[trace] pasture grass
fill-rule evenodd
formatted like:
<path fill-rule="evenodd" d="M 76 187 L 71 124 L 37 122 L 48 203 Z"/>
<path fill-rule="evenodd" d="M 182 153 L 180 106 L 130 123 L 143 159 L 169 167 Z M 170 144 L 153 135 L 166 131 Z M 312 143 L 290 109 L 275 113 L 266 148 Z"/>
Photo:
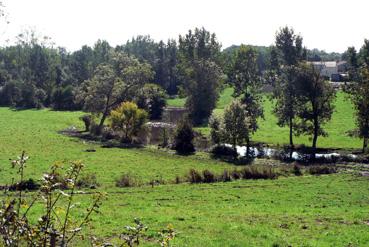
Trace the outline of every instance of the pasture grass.
<path fill-rule="evenodd" d="M 281 177 L 276 180 L 242 180 L 225 183 L 203 184 L 172 184 L 126 188 L 115 188 L 115 179 L 128 172 L 145 182 L 158 178 L 173 180 L 177 175 L 182 176 L 192 168 L 199 170 L 208 169 L 216 173 L 236 167 L 230 164 L 210 159 L 209 154 L 201 153 L 191 156 L 180 156 L 160 150 L 153 147 L 128 149 L 114 148 L 102 148 L 100 144 L 89 142 L 59 134 L 58 131 L 71 126 L 82 128 L 82 124 L 78 119 L 82 112 L 62 112 L 47 110 L 34 110 L 14 111 L 7 108 L 0 108 L 0 184 L 8 183 L 17 175 L 15 170 L 10 168 L 9 159 L 19 155 L 24 149 L 31 157 L 27 165 L 25 177 L 39 178 L 56 160 L 67 164 L 71 160 L 82 160 L 86 165 L 85 173 L 94 172 L 101 186 L 96 190 L 87 190 L 93 193 L 97 191 L 107 192 L 108 195 L 101 208 L 101 214 L 93 215 L 93 224 L 84 231 L 104 237 L 116 236 L 124 230 L 124 226 L 131 225 L 134 218 L 139 217 L 149 228 L 148 235 L 153 236 L 171 222 L 179 233 L 173 244 L 177 246 L 369 246 L 368 228 L 369 180 L 351 173 L 343 173 L 319 176 Z M 86 207 L 90 201 L 88 194 L 77 196 L 78 203 L 73 214 L 74 219 L 82 218 Z M 82 240 L 74 246 L 89 246 L 86 240 Z M 274 163 L 268 160 L 255 160 L 256 165 L 265 162 Z M 143 245 L 154 246 L 154 242 L 147 240 Z M 95 149 L 97 152 L 86 152 L 85 149 Z"/>
<path fill-rule="evenodd" d="M 346 133 L 355 128 L 355 119 L 353 105 L 342 91 L 338 91 L 335 103 L 335 109 L 331 121 L 324 126 L 328 134 L 328 137 L 318 137 L 318 147 L 334 149 L 360 149 L 362 146 L 362 142 L 359 138 L 349 137 Z M 264 119 L 259 119 L 259 129 L 253 136 L 253 141 L 260 142 L 277 146 L 282 146 L 289 143 L 289 131 L 288 127 L 281 127 L 277 125 L 277 119 L 273 113 L 274 104 L 272 100 L 265 95 L 263 104 L 264 110 Z M 224 109 L 232 100 L 233 89 L 228 87 L 221 94 L 214 113 L 220 117 L 223 113 Z M 294 138 L 294 144 L 310 146 L 312 142 L 309 136 L 299 136 Z M 207 125 L 195 128 L 205 135 L 209 135 L 211 133 Z M 169 106 L 172 101 L 168 101 Z M 178 103 L 176 106 L 180 106 Z"/>

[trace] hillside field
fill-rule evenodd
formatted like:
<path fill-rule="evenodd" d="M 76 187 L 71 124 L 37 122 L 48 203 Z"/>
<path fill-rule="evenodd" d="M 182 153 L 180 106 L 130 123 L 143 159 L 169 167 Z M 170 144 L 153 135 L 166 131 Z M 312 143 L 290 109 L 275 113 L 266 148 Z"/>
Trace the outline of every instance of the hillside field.
<path fill-rule="evenodd" d="M 149 228 L 149 234 L 154 235 L 170 222 L 179 233 L 174 242 L 174 246 L 369 246 L 368 226 L 369 222 L 369 180 L 354 173 L 343 172 L 332 175 L 313 176 L 309 175 L 281 177 L 276 180 L 247 180 L 209 184 L 172 184 L 126 188 L 115 188 L 115 179 L 127 171 L 144 182 L 161 177 L 166 181 L 173 181 L 176 175 L 183 176 L 191 168 L 220 172 L 226 168 L 233 169 L 233 165 L 211 159 L 206 153 L 198 153 L 192 156 L 180 156 L 152 147 L 137 149 L 103 148 L 97 143 L 92 143 L 59 134 L 58 131 L 73 126 L 83 128 L 78 118 L 82 112 L 61 112 L 46 110 L 32 110 L 14 111 L 7 108 L 0 108 L 0 184 L 11 182 L 11 178 L 17 176 L 15 171 L 8 162 L 25 150 L 31 158 L 28 163 L 25 178 L 39 178 L 54 162 L 59 161 L 67 165 L 72 160 L 82 160 L 86 165 L 85 173 L 95 173 L 101 186 L 97 189 L 89 192 L 102 191 L 108 194 L 99 214 L 94 216 L 92 226 L 84 230 L 102 237 L 115 236 L 123 231 L 124 226 L 131 225 L 134 218 L 139 217 Z M 83 208 L 89 201 L 89 195 L 81 195 L 76 198 L 82 204 L 77 206 L 74 217 L 82 218 Z M 254 164 L 270 163 L 279 162 L 257 159 Z M 87 242 L 81 240 L 76 246 L 88 246 Z M 147 241 L 144 245 L 153 246 L 153 242 Z M 86 152 L 86 149 L 95 149 L 97 152 Z M 273 132 L 269 131 L 271 137 Z"/>
<path fill-rule="evenodd" d="M 325 127 L 329 135 L 328 137 L 318 137 L 318 147 L 326 148 L 351 149 L 359 149 L 362 147 L 362 143 L 361 139 L 349 137 L 346 132 L 355 128 L 355 122 L 353 106 L 344 93 L 340 91 L 337 94 L 335 105 L 335 110 L 332 119 Z M 253 135 L 253 141 L 257 142 L 261 142 L 273 145 L 281 145 L 288 144 L 289 140 L 289 131 L 288 127 L 279 127 L 277 124 L 277 120 L 272 111 L 274 106 L 273 101 L 266 97 L 264 97 L 264 119 L 259 119 L 259 123 L 260 129 Z M 215 114 L 221 115 L 224 109 L 232 100 L 233 88 L 226 88 L 221 94 L 216 107 L 214 110 Z M 312 144 L 308 136 L 300 136 L 294 138 L 295 144 L 303 144 L 308 146 Z M 186 99 L 178 99 L 171 99 L 167 101 L 168 105 L 173 106 L 183 106 Z M 202 127 L 198 127 L 197 130 L 206 135 L 209 135 L 210 129 L 206 126 Z"/>

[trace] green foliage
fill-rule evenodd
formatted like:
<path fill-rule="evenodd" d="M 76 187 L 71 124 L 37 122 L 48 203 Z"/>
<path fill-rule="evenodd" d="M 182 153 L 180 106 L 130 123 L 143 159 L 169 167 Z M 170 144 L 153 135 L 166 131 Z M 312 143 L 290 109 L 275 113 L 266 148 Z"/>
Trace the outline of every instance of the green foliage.
<path fill-rule="evenodd" d="M 234 76 L 231 79 L 234 84 L 235 88 L 234 95 L 236 97 L 241 97 L 241 101 L 245 108 L 246 115 L 247 119 L 247 128 L 249 132 L 249 137 L 259 128 L 258 123 L 258 119 L 263 116 L 263 112 L 262 103 L 263 99 L 261 95 L 261 83 L 260 79 L 258 75 L 258 70 L 256 66 L 256 53 L 254 49 L 250 47 L 242 45 L 238 51 L 236 57 L 233 69 Z M 249 143 L 250 137 L 246 142 Z"/>
<path fill-rule="evenodd" d="M 226 169 L 232 170 L 241 167 L 211 159 L 205 153 L 199 152 L 191 156 L 179 156 L 149 147 L 128 149 L 114 148 L 104 148 L 95 143 L 80 141 L 70 137 L 58 134 L 58 131 L 72 125 L 83 130 L 83 123 L 77 119 L 85 113 L 79 112 L 60 112 L 43 109 L 38 111 L 33 110 L 13 111 L 6 108 L 0 108 L 1 117 L 0 124 L 0 133 L 2 137 L 2 150 L 0 160 L 3 165 L 22 148 L 27 149 L 32 156 L 28 161 L 30 168 L 26 170 L 25 178 L 39 178 L 48 168 L 47 164 L 56 160 L 84 160 L 88 165 L 84 171 L 96 174 L 101 185 L 98 189 L 110 193 L 100 208 L 101 214 L 93 215 L 91 227 L 85 227 L 82 232 L 88 234 L 92 232 L 105 243 L 122 232 L 122 226 L 128 225 L 134 217 L 140 217 L 145 225 L 149 226 L 146 236 L 142 240 L 142 245 L 155 245 L 154 239 L 159 229 L 170 222 L 174 224 L 180 233 L 176 237 L 171 245 L 180 246 L 203 246 L 227 245 L 232 238 L 235 245 L 242 246 L 246 244 L 258 246 L 271 246 L 275 243 L 294 246 L 305 245 L 332 245 L 352 244 L 365 247 L 369 241 L 367 234 L 367 212 L 363 209 L 368 197 L 368 182 L 367 178 L 349 174 L 345 172 L 323 176 L 281 177 L 275 180 L 238 180 L 226 183 L 219 183 L 190 185 L 186 184 L 119 188 L 115 188 L 115 180 L 120 174 L 129 172 L 146 183 L 152 179 L 160 176 L 169 181 L 178 176 L 183 177 L 193 167 L 201 173 L 205 168 L 219 175 Z M 359 139 L 345 136 L 343 132 L 354 127 L 352 105 L 340 91 L 335 103 L 337 111 L 332 121 L 326 125 L 331 137 L 318 139 L 320 146 L 331 147 L 360 148 L 362 143 Z M 275 118 L 271 113 L 273 102 L 265 100 L 266 120 L 262 121 L 260 131 L 256 133 L 257 140 L 268 140 L 268 143 L 284 143 L 289 129 L 277 127 Z M 84 209 L 90 204 L 89 193 L 96 191 L 87 191 L 87 193 L 76 196 L 77 205 L 72 214 L 75 220 L 82 220 Z M 8 166 L 3 166 L 0 172 L 0 184 L 10 184 L 13 172 Z M 262 159 L 256 159 L 253 164 L 260 166 L 266 163 L 275 166 L 280 163 Z M 75 246 L 86 246 L 89 240 L 76 238 Z M 306 137 L 298 137 L 298 143 L 308 143 Z M 40 208 L 35 208 L 35 219 L 42 213 Z M 83 152 L 86 148 L 96 149 L 95 153 Z M 356 170 L 361 166 L 350 167 Z M 257 219 L 257 224 L 250 223 Z"/>
<path fill-rule="evenodd" d="M 223 142 L 229 142 L 233 147 L 236 151 L 236 145 L 241 145 L 246 142 L 249 148 L 250 137 L 250 133 L 252 133 L 252 129 L 250 129 L 249 117 L 247 115 L 245 106 L 240 103 L 242 102 L 235 100 L 225 109 L 223 118 L 224 124 L 223 122 L 222 128 L 224 132 L 222 135 L 224 137 Z"/>
<path fill-rule="evenodd" d="M 188 120 L 183 120 L 178 124 L 174 139 L 174 148 L 178 154 L 187 155 L 187 154 L 191 154 L 195 152 L 195 148 L 193 142 L 194 136 L 194 132 L 191 125 Z"/>
<path fill-rule="evenodd" d="M 208 60 L 197 60 L 192 62 L 190 66 L 186 68 L 184 76 L 186 79 L 186 83 L 183 87 L 186 95 L 187 95 L 186 102 L 185 106 L 189 109 L 190 117 L 195 125 L 199 125 L 205 123 L 210 116 L 212 112 L 216 105 L 217 100 L 219 96 L 219 91 L 222 80 L 222 73 L 219 67 L 215 63 Z"/>
<path fill-rule="evenodd" d="M 8 194 L 6 198 L 1 200 L 0 221 L 0 230 L 3 246 L 21 246 L 25 245 L 29 246 L 33 245 L 40 246 L 67 246 L 79 235 L 82 229 L 90 220 L 91 215 L 97 212 L 101 204 L 102 195 L 98 194 L 94 199 L 90 207 L 87 207 L 83 220 L 79 221 L 72 220 L 71 211 L 73 211 L 76 192 L 76 183 L 84 164 L 77 162 L 73 162 L 69 170 L 62 176 L 58 165 L 52 165 L 50 173 L 45 173 L 41 181 L 41 187 L 38 193 L 33 194 L 31 198 L 23 196 L 21 189 L 17 194 Z M 24 174 L 28 157 L 24 151 L 18 159 L 12 161 L 12 167 L 16 169 L 19 176 L 19 184 L 24 183 Z M 35 224 L 32 220 L 31 212 L 35 210 L 36 206 L 41 200 L 43 211 Z M 69 190 L 69 194 L 59 189 L 61 183 L 66 185 Z M 63 198 L 66 198 L 66 203 L 63 203 Z"/>
<path fill-rule="evenodd" d="M 290 28 L 286 26 L 287 27 L 280 28 L 276 35 L 276 40 L 275 42 L 276 46 L 280 53 L 283 63 L 284 64 L 288 66 L 295 65 L 300 61 L 305 59 L 306 55 L 304 49 L 302 45 L 303 38 L 299 35 L 295 35 L 293 28 Z"/>
<path fill-rule="evenodd" d="M 320 76 L 319 72 L 315 70 L 313 66 L 305 65 L 301 65 L 297 77 L 299 102 L 301 102 L 301 108 L 299 109 L 298 116 L 300 119 L 299 126 L 297 132 L 312 135 L 312 146 L 314 153 L 316 146 L 318 136 L 327 136 L 328 134 L 323 127 L 325 123 L 331 120 L 334 108 L 333 102 L 336 96 L 335 92 L 332 86 Z"/>
<path fill-rule="evenodd" d="M 297 133 L 296 127 L 296 117 L 300 103 L 297 94 L 297 81 L 296 77 L 298 72 L 296 67 L 300 61 L 304 59 L 302 43 L 302 37 L 294 34 L 294 30 L 287 27 L 284 27 L 279 30 L 276 35 L 275 40 L 276 49 L 271 62 L 275 68 L 271 72 L 271 79 L 274 86 L 273 97 L 276 101 L 276 103 L 273 111 L 278 120 L 278 125 L 282 127 L 287 126 L 289 127 L 289 143 L 291 148 L 294 148 L 293 135 Z"/>
<path fill-rule="evenodd" d="M 365 40 L 364 44 L 360 52 L 362 60 L 361 68 L 351 69 L 352 76 L 357 80 L 346 86 L 346 90 L 349 94 L 350 99 L 353 103 L 355 110 L 357 131 L 359 137 L 363 139 L 363 152 L 367 152 L 368 143 L 369 135 L 369 59 L 368 61 L 369 53 L 369 41 Z"/>
<path fill-rule="evenodd" d="M 211 140 L 213 144 L 220 144 L 222 139 L 222 128 L 221 123 L 222 125 L 222 120 L 213 113 L 210 118 L 209 120 L 210 136 Z"/>
<path fill-rule="evenodd" d="M 114 130 L 121 131 L 122 133 L 121 141 L 124 143 L 132 143 L 137 136 L 140 131 L 144 130 L 147 119 L 147 112 L 143 110 L 138 108 L 136 104 L 132 102 L 123 102 L 121 105 L 111 112 L 109 119 L 110 121 L 110 125 Z"/>
<path fill-rule="evenodd" d="M 196 29 L 192 33 L 191 29 L 185 37 L 179 36 L 179 61 L 178 68 L 182 78 L 182 88 L 186 96 L 186 107 L 188 107 L 190 113 L 190 117 L 195 125 L 199 125 L 206 122 L 215 106 L 218 98 L 223 74 L 221 68 L 219 67 L 220 57 L 220 45 L 217 40 L 215 34 L 212 34 L 204 29 Z"/>
<path fill-rule="evenodd" d="M 151 120 L 157 120 L 161 119 L 164 108 L 166 105 L 166 97 L 167 97 L 164 91 L 160 86 L 153 84 L 145 84 L 145 86 L 141 89 L 139 91 L 136 96 L 135 101 L 137 104 L 139 108 L 144 109 L 147 111 Z"/>

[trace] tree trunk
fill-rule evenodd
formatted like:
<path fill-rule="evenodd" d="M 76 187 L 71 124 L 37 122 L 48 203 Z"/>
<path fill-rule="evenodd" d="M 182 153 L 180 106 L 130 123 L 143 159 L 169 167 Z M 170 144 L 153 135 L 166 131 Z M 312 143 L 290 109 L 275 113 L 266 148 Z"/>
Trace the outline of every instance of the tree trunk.
<path fill-rule="evenodd" d="M 290 159 L 292 159 L 293 149 L 294 151 L 293 136 L 293 121 L 292 116 L 289 120 L 289 132 L 290 130 L 289 134 L 290 150 Z"/>
<path fill-rule="evenodd" d="M 106 120 L 108 113 L 108 112 L 109 111 L 105 110 L 100 121 L 97 132 L 96 134 L 99 135 L 101 135 L 105 120 Z"/>
<path fill-rule="evenodd" d="M 234 138 L 232 146 L 234 151 L 234 157 L 233 157 L 235 161 L 237 159 L 238 155 L 236 145 L 236 141 Z"/>
<path fill-rule="evenodd" d="M 318 123 L 318 119 L 316 118 L 314 118 L 314 131 L 313 135 L 312 150 L 312 156 L 313 154 L 312 158 L 315 159 L 316 155 L 316 150 L 318 135 L 318 130 L 319 128 Z"/>
<path fill-rule="evenodd" d="M 369 138 L 365 137 L 363 139 L 363 147 L 362 152 L 365 153 L 367 152 L 368 143 L 368 139 Z"/>
<path fill-rule="evenodd" d="M 249 158 L 250 150 L 250 142 L 248 138 L 246 141 L 246 158 L 248 159 Z"/>

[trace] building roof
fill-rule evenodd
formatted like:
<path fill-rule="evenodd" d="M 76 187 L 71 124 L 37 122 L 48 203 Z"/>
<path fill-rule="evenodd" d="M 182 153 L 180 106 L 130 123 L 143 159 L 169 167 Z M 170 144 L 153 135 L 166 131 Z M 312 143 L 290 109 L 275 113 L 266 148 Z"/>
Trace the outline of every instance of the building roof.
<path fill-rule="evenodd" d="M 319 62 L 311 62 L 313 65 L 318 66 L 332 67 L 336 67 L 337 66 L 337 62 L 335 61 L 325 61 L 327 62 L 321 61 L 317 61 Z"/>

